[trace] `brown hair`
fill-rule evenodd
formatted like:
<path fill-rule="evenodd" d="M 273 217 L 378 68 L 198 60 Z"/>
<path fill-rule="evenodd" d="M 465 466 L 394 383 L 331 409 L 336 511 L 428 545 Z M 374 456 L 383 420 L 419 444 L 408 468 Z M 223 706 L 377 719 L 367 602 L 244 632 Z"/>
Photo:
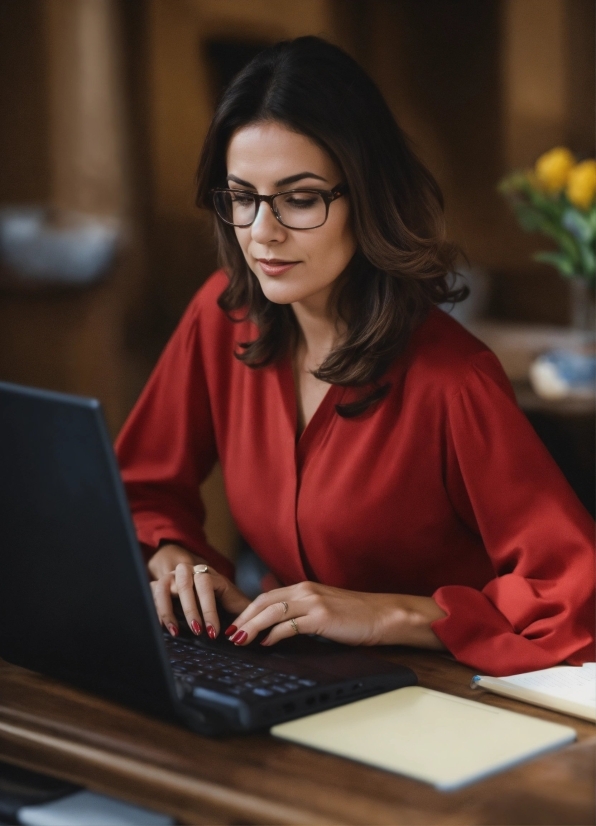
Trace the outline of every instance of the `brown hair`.
<path fill-rule="evenodd" d="M 442 195 L 434 178 L 416 156 L 374 83 L 350 56 L 322 39 L 310 36 L 276 44 L 257 55 L 230 84 L 219 103 L 203 147 L 197 174 L 197 205 L 212 208 L 210 189 L 226 184 L 226 150 L 235 131 L 253 122 L 274 121 L 305 135 L 322 147 L 342 169 L 349 191 L 352 224 L 359 249 L 344 274 L 337 281 L 333 296 L 338 315 L 347 325 L 347 336 L 332 350 L 314 375 L 328 383 L 363 388 L 359 400 L 337 408 L 341 416 L 356 416 L 387 394 L 390 385 L 378 383 L 392 361 L 405 349 L 411 331 L 424 319 L 433 304 L 462 301 L 469 293 L 466 287 L 455 289 L 452 280 L 458 249 L 446 240 Z M 219 299 L 219 306 L 235 320 L 243 309 L 260 331 L 256 340 L 243 343 L 236 357 L 252 368 L 262 367 L 282 357 L 296 342 L 297 324 L 291 306 L 269 302 L 246 263 L 232 227 L 216 219 L 215 228 L 220 260 L 231 281 Z"/>

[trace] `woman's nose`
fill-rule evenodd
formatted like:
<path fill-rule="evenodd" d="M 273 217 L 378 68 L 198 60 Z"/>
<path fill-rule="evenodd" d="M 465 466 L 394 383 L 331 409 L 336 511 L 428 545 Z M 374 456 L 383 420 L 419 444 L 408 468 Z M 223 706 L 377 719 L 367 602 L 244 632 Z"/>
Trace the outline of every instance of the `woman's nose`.
<path fill-rule="evenodd" d="M 260 202 L 257 214 L 251 228 L 251 236 L 254 241 L 261 244 L 265 244 L 274 241 L 278 242 L 284 240 L 285 236 L 285 229 L 276 218 L 270 206 L 265 202 Z"/>

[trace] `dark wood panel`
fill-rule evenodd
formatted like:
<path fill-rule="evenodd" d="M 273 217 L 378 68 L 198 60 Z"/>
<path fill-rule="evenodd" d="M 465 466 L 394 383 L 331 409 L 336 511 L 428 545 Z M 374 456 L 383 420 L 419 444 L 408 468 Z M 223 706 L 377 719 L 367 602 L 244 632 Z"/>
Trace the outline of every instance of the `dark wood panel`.
<path fill-rule="evenodd" d="M 596 732 L 593 724 L 468 688 L 472 671 L 437 653 L 393 648 L 384 652 L 389 658 L 413 666 L 423 686 L 574 726 L 578 733 L 578 744 L 453 793 L 440 793 L 422 783 L 270 738 L 268 734 L 210 739 L 137 713 L 7 664 L 0 665 L 0 758 L 174 815 L 184 823 L 501 824 L 588 824 L 594 822 L 594 767 L 596 751 Z"/>

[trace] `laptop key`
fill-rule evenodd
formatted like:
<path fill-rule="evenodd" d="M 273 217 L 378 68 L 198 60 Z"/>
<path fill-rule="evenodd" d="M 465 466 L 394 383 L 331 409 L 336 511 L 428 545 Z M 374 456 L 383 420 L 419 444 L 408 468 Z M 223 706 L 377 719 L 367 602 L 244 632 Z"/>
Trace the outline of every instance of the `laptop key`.
<path fill-rule="evenodd" d="M 252 693 L 260 697 L 269 697 L 274 696 L 274 692 L 268 689 L 264 688 L 254 688 Z"/>

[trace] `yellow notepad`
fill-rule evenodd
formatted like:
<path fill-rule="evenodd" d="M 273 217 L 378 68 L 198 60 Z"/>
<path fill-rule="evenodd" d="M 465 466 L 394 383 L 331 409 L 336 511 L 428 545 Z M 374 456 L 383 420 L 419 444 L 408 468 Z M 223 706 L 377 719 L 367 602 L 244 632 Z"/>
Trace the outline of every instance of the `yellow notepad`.
<path fill-rule="evenodd" d="M 576 731 L 571 728 L 416 686 L 403 688 L 276 726 L 271 731 L 275 736 L 427 782 L 442 790 L 452 790 L 542 753 L 575 741 Z"/>

